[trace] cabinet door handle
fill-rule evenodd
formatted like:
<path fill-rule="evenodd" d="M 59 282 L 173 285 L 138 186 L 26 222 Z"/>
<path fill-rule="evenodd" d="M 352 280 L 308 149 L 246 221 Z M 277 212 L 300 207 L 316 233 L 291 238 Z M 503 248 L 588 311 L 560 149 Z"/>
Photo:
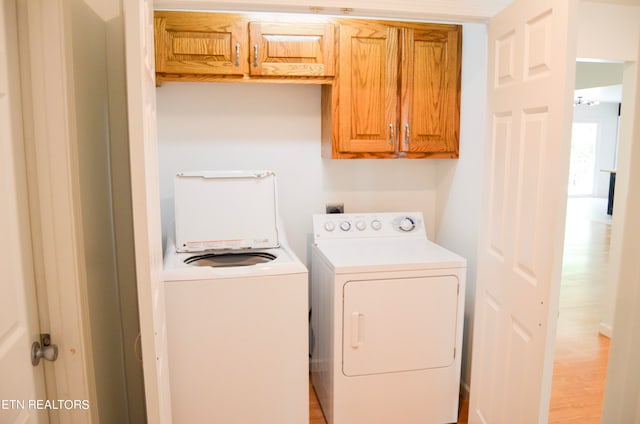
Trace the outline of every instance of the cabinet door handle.
<path fill-rule="evenodd" d="M 408 123 L 406 123 L 405 126 L 405 135 L 404 144 L 408 146 L 410 138 L 410 128 Z"/>
<path fill-rule="evenodd" d="M 394 124 L 392 123 L 389 124 L 390 130 L 389 145 L 393 146 L 394 132 Z"/>
<path fill-rule="evenodd" d="M 253 65 L 254 67 L 258 67 L 258 51 L 259 47 L 258 44 L 255 44 L 254 47 L 254 61 Z"/>
<path fill-rule="evenodd" d="M 236 66 L 240 66 L 240 43 L 236 43 L 235 47 L 236 49 L 236 60 L 235 64 Z"/>

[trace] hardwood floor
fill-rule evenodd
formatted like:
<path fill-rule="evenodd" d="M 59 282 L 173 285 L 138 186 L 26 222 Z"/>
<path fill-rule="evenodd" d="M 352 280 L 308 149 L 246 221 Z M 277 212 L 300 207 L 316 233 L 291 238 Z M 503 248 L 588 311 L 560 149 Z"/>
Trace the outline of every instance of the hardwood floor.
<path fill-rule="evenodd" d="M 570 199 L 568 207 L 559 316 L 549 424 L 581 424 L 600 423 L 610 339 L 598 334 L 606 286 L 606 277 L 609 252 L 610 218 L 605 215 L 606 203 L 584 199 Z M 313 388 L 310 383 L 310 424 L 326 424 Z M 460 402 L 460 418 L 457 424 L 466 424 L 468 415 L 468 399 Z"/>
<path fill-rule="evenodd" d="M 609 348 L 609 339 L 598 333 L 605 294 L 610 235 L 610 218 L 605 215 L 606 203 L 601 201 L 589 199 L 570 199 L 568 204 L 559 316 L 552 388 L 552 396 L 549 417 L 549 424 L 581 424 L 600 423 Z"/>
<path fill-rule="evenodd" d="M 309 401 L 310 407 L 309 424 L 326 424 L 324 417 L 315 392 L 312 384 L 309 381 Z"/>

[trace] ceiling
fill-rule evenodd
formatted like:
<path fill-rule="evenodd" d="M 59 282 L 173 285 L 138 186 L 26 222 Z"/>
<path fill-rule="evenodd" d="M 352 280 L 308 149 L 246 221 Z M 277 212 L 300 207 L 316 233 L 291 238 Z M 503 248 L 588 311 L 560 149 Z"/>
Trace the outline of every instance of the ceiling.
<path fill-rule="evenodd" d="M 622 85 L 624 66 L 622 63 L 612 63 L 588 62 L 578 61 L 576 64 L 576 78 L 574 99 L 581 97 L 586 101 L 592 100 L 592 101 L 620 103 L 622 98 Z"/>
<path fill-rule="evenodd" d="M 376 17 L 406 19 L 448 19 L 460 21 L 485 21 L 512 2 L 512 0 L 395 0 L 392 4 L 387 0 L 307 0 L 303 1 L 287 0 L 235 0 L 231 1 L 191 0 L 155 0 L 155 9 L 227 10 L 244 10 L 262 12 L 320 13 L 334 15 L 369 16 Z"/>
<path fill-rule="evenodd" d="M 216 1 L 212 0 L 155 0 L 155 9 L 223 10 L 238 11 L 310 13 L 319 13 L 333 15 L 344 15 L 419 20 L 426 19 L 433 20 L 476 21 L 481 22 L 486 21 L 510 4 L 514 0 L 395 0 L 391 3 L 387 0 L 229 0 Z M 578 0 L 582 2 L 590 2 L 640 6 L 640 0 Z"/>

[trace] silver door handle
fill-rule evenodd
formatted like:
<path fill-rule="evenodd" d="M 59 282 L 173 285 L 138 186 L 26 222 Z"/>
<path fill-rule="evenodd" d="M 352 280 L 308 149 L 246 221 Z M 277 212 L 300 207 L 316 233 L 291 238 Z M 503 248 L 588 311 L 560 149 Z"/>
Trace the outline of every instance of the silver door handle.
<path fill-rule="evenodd" d="M 254 67 L 258 67 L 258 51 L 259 47 L 258 44 L 255 44 L 254 47 L 254 61 L 253 65 Z"/>
<path fill-rule="evenodd" d="M 235 65 L 238 66 L 240 66 L 240 43 L 236 43 L 236 61 Z"/>
<path fill-rule="evenodd" d="M 410 128 L 408 123 L 406 123 L 405 126 L 405 137 L 404 141 L 405 145 L 407 145 L 409 144 L 410 136 Z"/>
<path fill-rule="evenodd" d="M 392 123 L 389 124 L 390 130 L 390 132 L 389 145 L 393 146 L 394 132 L 394 124 Z"/>

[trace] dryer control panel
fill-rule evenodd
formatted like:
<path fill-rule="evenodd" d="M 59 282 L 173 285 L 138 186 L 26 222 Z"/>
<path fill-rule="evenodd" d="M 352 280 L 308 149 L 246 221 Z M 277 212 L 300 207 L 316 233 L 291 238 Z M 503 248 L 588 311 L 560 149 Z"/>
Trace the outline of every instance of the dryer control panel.
<path fill-rule="evenodd" d="M 394 212 L 392 213 L 355 213 L 333 214 L 319 214 L 313 215 L 314 241 L 335 239 L 354 238 L 373 238 L 396 237 L 427 238 L 422 212 Z"/>

